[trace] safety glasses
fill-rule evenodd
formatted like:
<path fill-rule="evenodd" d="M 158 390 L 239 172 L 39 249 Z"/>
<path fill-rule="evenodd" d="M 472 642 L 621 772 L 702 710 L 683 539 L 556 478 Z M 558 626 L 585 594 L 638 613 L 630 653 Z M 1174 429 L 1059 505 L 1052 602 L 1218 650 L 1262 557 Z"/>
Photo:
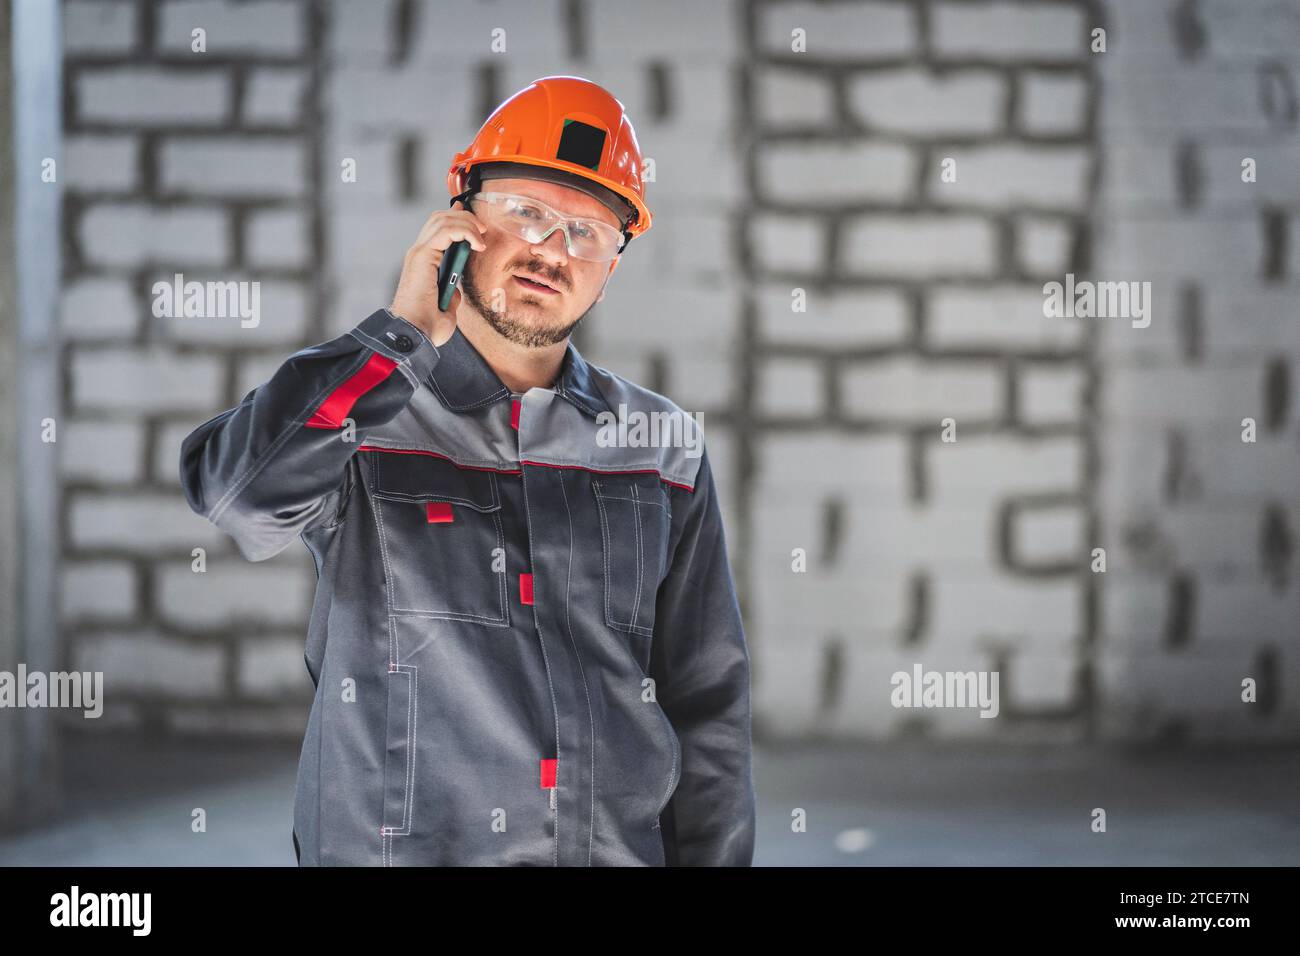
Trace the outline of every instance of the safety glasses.
<path fill-rule="evenodd" d="M 597 219 L 568 217 L 542 202 L 531 197 L 495 192 L 482 192 L 474 195 L 470 201 L 473 211 L 487 222 L 531 243 L 542 243 L 557 228 L 563 230 L 569 256 L 599 262 L 613 260 L 626 240 L 618 229 Z"/>

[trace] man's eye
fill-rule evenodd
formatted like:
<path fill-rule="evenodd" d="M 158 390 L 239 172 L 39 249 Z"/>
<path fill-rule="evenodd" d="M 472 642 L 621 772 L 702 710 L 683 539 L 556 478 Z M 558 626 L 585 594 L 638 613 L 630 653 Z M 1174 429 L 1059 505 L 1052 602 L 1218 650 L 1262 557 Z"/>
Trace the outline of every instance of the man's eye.
<path fill-rule="evenodd" d="M 594 238 L 596 234 L 594 228 L 586 224 L 578 223 L 574 225 L 573 231 L 575 235 L 581 238 L 586 239 Z"/>
<path fill-rule="evenodd" d="M 517 205 L 514 209 L 515 214 L 527 218 L 542 218 L 542 211 L 536 207 L 524 205 Z"/>

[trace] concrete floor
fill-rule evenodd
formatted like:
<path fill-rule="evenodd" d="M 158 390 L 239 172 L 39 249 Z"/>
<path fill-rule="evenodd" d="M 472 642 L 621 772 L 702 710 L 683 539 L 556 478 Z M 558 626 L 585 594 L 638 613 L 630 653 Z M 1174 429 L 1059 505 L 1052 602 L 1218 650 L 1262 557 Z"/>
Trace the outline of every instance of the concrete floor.
<path fill-rule="evenodd" d="M 755 773 L 759 791 L 759 827 L 755 865 L 834 866 L 907 865 L 1297 865 L 1300 856 L 1300 750 L 1130 751 L 1059 747 L 1035 749 L 914 743 L 888 746 L 807 745 L 756 749 Z M 65 745 L 65 799 L 49 820 L 0 836 L 0 865 L 295 865 L 290 835 L 297 746 L 230 742 L 156 742 L 90 740 Z M 1107 810 L 1107 833 L 1089 832 L 1093 807 Z M 191 832 L 191 810 L 207 810 L 207 833 Z M 807 831 L 791 832 L 793 809 L 806 810 Z"/>

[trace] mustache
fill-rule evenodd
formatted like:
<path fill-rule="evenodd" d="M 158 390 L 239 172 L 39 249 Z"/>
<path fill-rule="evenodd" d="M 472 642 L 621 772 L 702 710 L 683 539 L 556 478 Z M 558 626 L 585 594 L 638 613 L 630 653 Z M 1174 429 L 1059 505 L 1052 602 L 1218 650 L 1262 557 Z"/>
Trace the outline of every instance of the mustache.
<path fill-rule="evenodd" d="M 561 274 L 550 274 L 533 269 L 526 265 L 522 265 L 515 267 L 513 271 L 527 277 L 534 277 L 541 281 L 558 289 L 563 289 L 567 288 L 569 284 L 567 279 Z"/>

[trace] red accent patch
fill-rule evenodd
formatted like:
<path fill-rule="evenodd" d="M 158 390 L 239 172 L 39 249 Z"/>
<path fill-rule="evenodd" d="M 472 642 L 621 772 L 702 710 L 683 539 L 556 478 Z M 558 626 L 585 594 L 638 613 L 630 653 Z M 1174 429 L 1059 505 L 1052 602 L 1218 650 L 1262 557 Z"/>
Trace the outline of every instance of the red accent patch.
<path fill-rule="evenodd" d="M 548 789 L 556 787 L 556 776 L 557 758 L 550 758 L 540 760 L 541 776 L 541 788 Z"/>
<path fill-rule="evenodd" d="M 450 523 L 454 521 L 454 517 L 451 504 L 447 502 L 437 502 L 431 501 L 426 503 L 426 519 L 427 523 Z"/>
<path fill-rule="evenodd" d="M 519 582 L 520 588 L 520 601 L 525 605 L 533 605 L 534 601 L 533 590 L 533 575 L 530 573 L 521 573 Z"/>
<path fill-rule="evenodd" d="M 363 366 L 346 381 L 332 391 L 304 426 L 313 428 L 340 429 L 356 402 L 361 396 L 384 381 L 396 366 L 397 362 L 375 351 Z"/>
<path fill-rule="evenodd" d="M 514 429 L 518 431 L 520 418 L 521 402 L 516 399 L 512 399 L 511 408 L 511 424 Z"/>

